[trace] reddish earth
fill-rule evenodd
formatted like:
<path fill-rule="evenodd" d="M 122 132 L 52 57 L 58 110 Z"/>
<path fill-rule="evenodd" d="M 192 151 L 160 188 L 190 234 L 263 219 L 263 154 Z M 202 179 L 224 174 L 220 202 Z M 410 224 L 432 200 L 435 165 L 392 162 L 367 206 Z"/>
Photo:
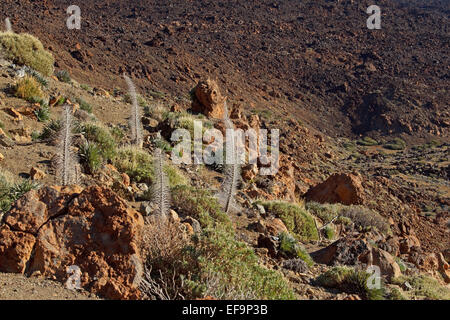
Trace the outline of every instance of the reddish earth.
<path fill-rule="evenodd" d="M 2 15 L 10 17 L 15 30 L 29 32 L 38 36 L 57 58 L 57 67 L 70 70 L 78 80 L 109 88 L 125 86 L 119 78 L 123 70 L 134 75 L 145 93 L 166 92 L 185 98 L 200 78 L 207 76 L 216 78 L 230 100 L 244 105 L 246 109 L 269 110 L 284 117 L 301 119 L 330 136 L 360 134 L 407 134 L 406 138 L 448 137 L 450 121 L 447 108 L 449 80 L 446 67 L 449 63 L 448 19 L 449 3 L 443 0 L 423 1 L 403 1 L 381 0 L 376 3 L 382 8 L 382 29 L 370 31 L 366 27 L 366 4 L 358 1 L 274 1 L 270 0 L 236 1 L 189 1 L 179 0 L 167 2 L 147 0 L 136 3 L 115 0 L 83 1 L 80 5 L 82 12 L 82 30 L 68 30 L 65 23 L 67 17 L 66 10 L 72 1 L 16 1 L 4 0 L 0 5 Z"/>

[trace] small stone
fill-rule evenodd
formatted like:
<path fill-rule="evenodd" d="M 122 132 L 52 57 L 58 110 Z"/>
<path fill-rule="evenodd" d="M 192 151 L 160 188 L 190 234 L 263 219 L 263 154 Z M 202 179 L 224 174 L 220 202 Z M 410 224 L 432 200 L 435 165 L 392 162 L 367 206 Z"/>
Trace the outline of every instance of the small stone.
<path fill-rule="evenodd" d="M 41 170 L 35 167 L 32 167 L 30 171 L 30 175 L 33 181 L 34 180 L 40 180 L 46 177 L 46 174 Z"/>
<path fill-rule="evenodd" d="M 180 219 L 178 215 L 175 211 L 171 209 L 169 212 L 169 220 L 173 222 L 178 223 L 180 222 Z"/>
<path fill-rule="evenodd" d="M 13 115 L 14 120 L 19 121 L 23 120 L 23 117 L 15 108 L 11 107 L 9 108 L 6 109 L 6 110 L 12 117 Z"/>
<path fill-rule="evenodd" d="M 189 223 L 192 227 L 195 233 L 201 233 L 202 230 L 201 227 L 200 223 L 195 219 L 191 217 L 188 217 L 182 221 L 188 223 Z"/>
<path fill-rule="evenodd" d="M 141 213 L 145 216 L 149 216 L 153 211 L 153 209 L 148 202 L 144 202 L 142 203 L 141 203 L 139 211 Z"/>
<path fill-rule="evenodd" d="M 266 213 L 264 206 L 260 205 L 262 204 L 257 204 L 256 206 L 259 211 L 260 215 L 265 215 Z"/>

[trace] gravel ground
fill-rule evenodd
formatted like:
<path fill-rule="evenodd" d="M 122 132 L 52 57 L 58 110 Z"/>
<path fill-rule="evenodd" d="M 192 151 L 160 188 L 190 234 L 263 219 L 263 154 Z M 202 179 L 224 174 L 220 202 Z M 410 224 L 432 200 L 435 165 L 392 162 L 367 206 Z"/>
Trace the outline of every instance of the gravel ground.
<path fill-rule="evenodd" d="M 61 284 L 53 281 L 36 278 L 28 278 L 22 275 L 0 273 L 0 300 L 99 300 L 96 296 L 84 291 L 72 291 L 67 289 Z"/>

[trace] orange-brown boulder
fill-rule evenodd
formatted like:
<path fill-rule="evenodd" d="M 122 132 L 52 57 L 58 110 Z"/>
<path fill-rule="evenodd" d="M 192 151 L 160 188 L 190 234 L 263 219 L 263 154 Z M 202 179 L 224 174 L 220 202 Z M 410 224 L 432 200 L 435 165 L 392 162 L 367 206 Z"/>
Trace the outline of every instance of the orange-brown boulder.
<path fill-rule="evenodd" d="M 23 232 L 12 231 L 7 225 L 3 225 L 0 229 L 0 271 L 3 272 L 24 274 L 27 263 L 30 259 L 35 242 L 35 238 L 33 235 Z"/>
<path fill-rule="evenodd" d="M 136 211 L 128 206 L 126 202 L 110 189 L 97 186 L 88 187 L 80 193 L 81 187 L 46 187 L 39 190 L 32 190 L 23 196 L 4 217 L 5 224 L 0 230 L 0 271 L 41 275 L 65 283 L 71 275 L 67 273 L 68 267 L 75 266 L 81 270 L 80 286 L 89 291 L 109 299 L 134 299 L 139 297 L 138 285 L 142 275 L 142 263 L 138 247 L 144 222 L 142 216 Z"/>
<path fill-rule="evenodd" d="M 322 203 L 341 203 L 347 205 L 362 204 L 364 198 L 363 197 L 364 192 L 360 175 L 343 173 L 345 174 L 334 174 L 325 181 L 309 189 L 305 195 L 307 200 Z"/>
<path fill-rule="evenodd" d="M 208 117 L 217 118 L 223 118 L 224 112 L 224 107 L 225 99 L 220 92 L 219 87 L 215 80 L 208 79 L 208 80 L 199 82 L 194 89 L 194 100 L 192 106 L 193 110 L 204 114 Z"/>

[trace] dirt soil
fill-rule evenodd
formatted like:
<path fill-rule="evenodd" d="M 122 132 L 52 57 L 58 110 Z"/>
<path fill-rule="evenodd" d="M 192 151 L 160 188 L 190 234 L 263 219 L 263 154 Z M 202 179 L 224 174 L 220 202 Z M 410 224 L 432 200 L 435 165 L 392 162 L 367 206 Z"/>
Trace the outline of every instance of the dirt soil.
<path fill-rule="evenodd" d="M 433 136 L 448 138 L 450 120 L 448 111 L 449 91 L 449 80 L 445 66 L 449 64 L 448 18 L 449 2 L 442 0 L 381 0 L 376 3 L 382 10 L 382 30 L 368 30 L 366 26 L 368 3 L 359 1 L 293 0 L 280 1 L 264 0 L 234 1 L 178 0 L 167 2 L 148 0 L 136 2 L 113 0 L 86 0 L 79 4 L 82 12 L 82 30 L 69 30 L 66 26 L 66 8 L 73 3 L 65 0 L 49 1 L 21 1 L 3 0 L 0 4 L 0 19 L 10 17 L 15 31 L 28 32 L 38 36 L 55 55 L 58 69 L 68 69 L 79 81 L 106 88 L 126 88 L 121 75 L 125 71 L 136 77 L 141 91 L 147 94 L 178 93 L 180 99 L 188 99 L 188 93 L 200 78 L 216 77 L 231 102 L 242 104 L 248 111 L 268 110 L 285 120 L 293 118 L 300 119 L 330 136 L 368 134 L 373 136 L 405 134 L 405 138 L 415 141 Z"/>
<path fill-rule="evenodd" d="M 8 274 L 0 273 L 0 300 L 99 300 L 96 296 L 84 291 L 73 291 L 66 288 L 60 283 L 49 280 L 34 278 L 28 278 L 22 275 L 14 274 Z"/>

